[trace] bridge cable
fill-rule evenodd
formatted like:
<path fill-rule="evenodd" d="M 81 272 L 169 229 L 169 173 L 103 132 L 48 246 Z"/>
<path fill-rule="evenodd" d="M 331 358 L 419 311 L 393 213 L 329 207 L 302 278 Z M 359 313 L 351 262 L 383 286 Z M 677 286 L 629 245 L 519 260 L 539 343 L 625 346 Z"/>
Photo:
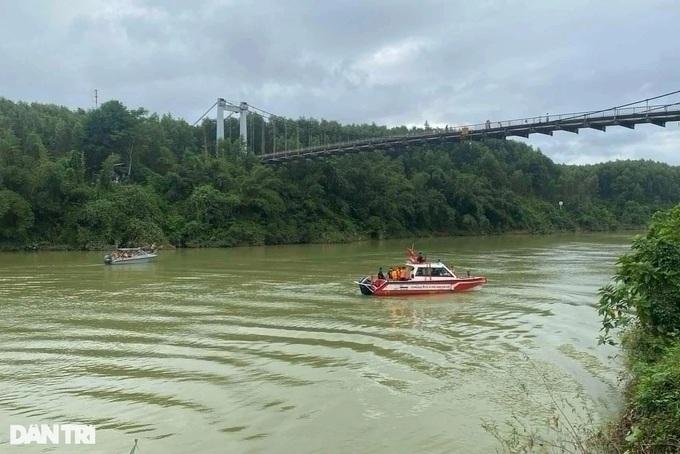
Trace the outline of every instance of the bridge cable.
<path fill-rule="evenodd" d="M 227 124 L 229 131 L 229 139 L 232 140 L 233 138 L 233 133 L 232 129 L 231 124 L 230 122 L 227 122 Z M 229 120 L 234 114 L 234 112 L 232 112 L 223 120 L 225 121 Z"/>
<path fill-rule="evenodd" d="M 248 111 L 265 119 L 275 118 L 276 119 L 281 119 L 285 118 L 271 113 L 252 105 L 248 104 L 249 109 Z M 229 101 L 224 101 L 228 104 L 235 107 L 241 107 L 236 104 Z"/>
<path fill-rule="evenodd" d="M 270 117 L 280 118 L 283 119 L 283 117 L 279 117 L 278 115 L 273 114 L 269 112 L 259 108 L 255 106 L 250 106 L 259 111 Z"/>
<path fill-rule="evenodd" d="M 585 114 L 589 116 L 589 115 L 606 112 L 612 110 L 616 110 L 633 105 L 638 104 L 665 97 L 680 93 L 680 89 L 675 91 L 653 97 L 645 99 L 616 106 L 605 109 L 598 110 L 585 112 Z M 560 118 L 560 120 L 566 120 L 578 118 L 584 114 L 579 114 L 572 117 Z M 674 104 L 668 104 L 671 105 L 675 105 L 680 103 L 676 103 Z"/>
<path fill-rule="evenodd" d="M 196 121 L 192 126 L 192 127 L 194 126 L 206 116 L 217 104 L 217 100 L 201 117 L 197 120 Z"/>

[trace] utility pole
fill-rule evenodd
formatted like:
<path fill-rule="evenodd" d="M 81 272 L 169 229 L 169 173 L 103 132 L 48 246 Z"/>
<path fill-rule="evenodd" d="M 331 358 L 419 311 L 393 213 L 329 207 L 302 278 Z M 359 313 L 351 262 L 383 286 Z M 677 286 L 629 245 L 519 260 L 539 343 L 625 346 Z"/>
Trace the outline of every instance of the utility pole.
<path fill-rule="evenodd" d="M 95 111 L 98 107 L 98 90 L 96 89 L 94 89 L 94 95 L 95 107 Z"/>

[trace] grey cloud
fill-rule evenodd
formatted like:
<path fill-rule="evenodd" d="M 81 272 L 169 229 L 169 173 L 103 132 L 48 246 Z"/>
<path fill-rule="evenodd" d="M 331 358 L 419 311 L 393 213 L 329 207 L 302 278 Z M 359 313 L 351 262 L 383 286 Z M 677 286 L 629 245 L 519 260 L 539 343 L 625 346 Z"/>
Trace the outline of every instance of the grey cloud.
<path fill-rule="evenodd" d="M 324 118 L 337 121 L 421 125 L 425 122 L 453 125 L 603 108 L 677 89 L 680 75 L 675 46 L 680 3 L 670 0 L 611 3 L 580 0 L 549 2 L 538 0 L 457 1 L 355 0 L 331 2 L 299 1 L 194 0 L 35 0 L 0 3 L 0 95 L 15 99 L 57 103 L 75 107 L 91 107 L 90 91 L 97 87 L 102 99 L 119 99 L 127 105 L 182 117 L 193 123 L 219 96 L 235 101 L 245 101 L 281 116 Z M 560 163 L 608 159 L 622 155 L 676 161 L 672 150 L 680 144 L 677 130 L 643 130 L 528 139 Z"/>
<path fill-rule="evenodd" d="M 650 159 L 680 166 L 680 128 L 677 123 L 671 123 L 664 129 L 650 125 L 640 125 L 633 131 L 620 128 L 612 128 L 605 132 L 590 130 L 582 130 L 578 137 L 568 133 L 556 133 L 554 138 L 546 138 L 518 139 L 540 148 L 543 153 L 560 162 L 578 164 L 583 163 L 600 162 L 616 159 Z"/>

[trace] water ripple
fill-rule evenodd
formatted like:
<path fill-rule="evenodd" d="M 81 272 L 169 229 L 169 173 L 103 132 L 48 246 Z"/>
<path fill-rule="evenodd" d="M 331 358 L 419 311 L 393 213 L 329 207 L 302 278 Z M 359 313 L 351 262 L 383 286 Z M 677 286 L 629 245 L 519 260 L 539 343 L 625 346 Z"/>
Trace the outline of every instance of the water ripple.
<path fill-rule="evenodd" d="M 368 271 L 380 263 L 400 262 L 402 246 L 332 246 L 166 252 L 157 263 L 136 267 L 103 267 L 97 254 L 61 254 L 46 256 L 0 255 L 6 263 L 0 281 L 0 384 L 0 425 L 78 422 L 96 424 L 101 452 L 128 452 L 137 437 L 142 452 L 302 451 L 331 451 L 422 452 L 459 451 L 477 453 L 493 451 L 496 442 L 480 428 L 481 417 L 522 413 L 532 418 L 542 411 L 546 378 L 565 395 L 586 388 L 597 400 L 614 393 L 614 373 L 605 360 L 607 352 L 596 350 L 597 319 L 594 307 L 597 289 L 607 282 L 616 255 L 624 250 L 627 239 L 521 240 L 524 246 L 481 239 L 469 247 L 457 240 L 437 240 L 432 249 L 458 251 L 438 254 L 443 260 L 486 272 L 490 282 L 484 290 L 468 294 L 379 300 L 360 296 L 354 284 L 358 266 Z M 267 277 L 259 280 L 250 270 L 267 269 Z M 52 452 L 48 446 L 26 452 Z M 303 277 L 293 277 L 291 266 Z M 531 400 L 522 390 L 532 389 Z M 469 434 L 462 440 L 454 432 Z M 238 259 L 238 270 L 229 264 Z"/>

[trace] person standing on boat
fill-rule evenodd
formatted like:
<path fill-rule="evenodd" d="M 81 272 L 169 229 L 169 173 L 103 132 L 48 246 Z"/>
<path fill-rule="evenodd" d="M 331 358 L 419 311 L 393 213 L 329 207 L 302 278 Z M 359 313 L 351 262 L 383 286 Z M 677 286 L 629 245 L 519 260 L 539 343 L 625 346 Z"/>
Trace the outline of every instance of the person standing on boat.
<path fill-rule="evenodd" d="M 380 267 L 378 273 L 378 279 L 383 280 L 385 279 L 385 276 L 382 267 Z"/>

